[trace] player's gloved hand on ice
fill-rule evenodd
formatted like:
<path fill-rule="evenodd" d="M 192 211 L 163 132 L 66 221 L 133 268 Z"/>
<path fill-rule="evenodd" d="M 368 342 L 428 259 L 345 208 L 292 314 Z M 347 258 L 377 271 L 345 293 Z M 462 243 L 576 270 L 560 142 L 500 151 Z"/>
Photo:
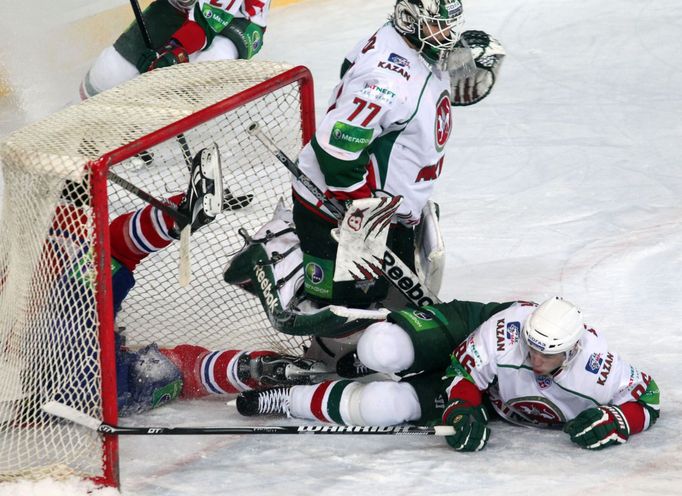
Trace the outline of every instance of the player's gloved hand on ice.
<path fill-rule="evenodd" d="M 262 11 L 266 3 L 262 0 L 244 0 L 244 9 L 249 16 L 252 17 L 256 15 L 258 11 Z"/>
<path fill-rule="evenodd" d="M 621 409 L 615 406 L 601 406 L 584 410 L 577 417 L 566 424 L 563 430 L 570 435 L 571 441 L 586 449 L 598 450 L 614 444 L 623 444 L 628 440 L 630 432 L 629 426 Z"/>
<path fill-rule="evenodd" d="M 169 43 L 160 48 L 158 52 L 153 50 L 145 50 L 138 60 L 136 66 L 139 72 L 144 73 L 159 68 L 171 66 L 181 63 L 185 63 L 189 61 L 189 56 L 187 50 L 176 39 L 171 39 Z"/>
<path fill-rule="evenodd" d="M 455 72 L 451 72 L 451 102 L 453 106 L 465 106 L 474 104 L 486 97 L 491 91 L 497 79 L 500 67 L 506 53 L 499 41 L 482 31 L 471 30 L 463 32 L 456 46 L 470 48 L 476 69 L 470 74 L 462 74 Z"/>
<path fill-rule="evenodd" d="M 462 451 L 469 452 L 481 450 L 486 444 L 490 435 L 490 430 L 487 426 L 487 415 L 482 405 L 473 406 L 469 402 L 459 399 L 452 399 L 448 404 L 443 414 L 443 424 L 452 426 L 457 430 L 454 435 L 445 437 L 448 444 L 457 451 Z"/>

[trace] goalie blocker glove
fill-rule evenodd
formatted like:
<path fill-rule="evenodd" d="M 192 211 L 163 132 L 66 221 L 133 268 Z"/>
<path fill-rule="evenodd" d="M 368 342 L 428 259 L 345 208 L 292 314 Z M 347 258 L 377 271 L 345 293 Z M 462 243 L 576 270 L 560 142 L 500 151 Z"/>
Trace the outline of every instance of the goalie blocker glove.
<path fill-rule="evenodd" d="M 451 105 L 456 106 L 466 106 L 474 104 L 489 95 L 495 83 L 504 57 L 506 53 L 499 41 L 482 31 L 471 30 L 463 32 L 457 46 L 461 48 L 469 48 L 475 65 L 473 72 L 467 71 L 462 72 L 455 70 L 451 71 Z"/>
<path fill-rule="evenodd" d="M 582 412 L 574 419 L 564 426 L 564 431 L 570 435 L 571 440 L 582 448 L 594 450 L 602 449 L 608 446 L 625 443 L 628 439 L 630 434 L 630 427 L 622 410 L 616 406 L 600 406 L 595 408 L 591 408 Z"/>

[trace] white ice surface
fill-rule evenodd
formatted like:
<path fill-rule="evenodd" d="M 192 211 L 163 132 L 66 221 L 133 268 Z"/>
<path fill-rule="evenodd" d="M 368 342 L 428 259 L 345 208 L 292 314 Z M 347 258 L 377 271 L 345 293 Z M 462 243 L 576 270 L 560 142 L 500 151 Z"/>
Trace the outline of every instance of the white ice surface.
<path fill-rule="evenodd" d="M 486 301 L 522 298 L 540 300 L 557 292 L 581 305 L 589 322 L 608 336 L 613 348 L 654 376 L 662 392 L 662 416 L 651 431 L 633 437 L 625 446 L 590 453 L 572 446 L 564 434 L 494 423 L 489 447 L 477 454 L 456 454 L 437 438 L 270 436 L 121 438 L 121 476 L 124 495 L 363 495 L 372 493 L 398 495 L 473 493 L 477 495 L 682 494 L 681 388 L 676 371 L 681 362 L 682 282 L 682 54 L 682 14 L 677 0 L 638 1 L 632 0 L 470 0 L 465 3 L 468 28 L 480 28 L 496 35 L 509 51 L 497 87 L 489 98 L 474 107 L 454 110 L 454 130 L 435 199 L 440 203 L 448 256 L 443 297 Z M 378 28 L 391 8 L 393 0 L 313 0 L 273 11 L 262 57 L 307 65 L 315 77 L 318 120 L 336 81 L 342 55 L 360 38 Z M 297 423 L 291 420 L 245 420 L 221 401 L 178 403 L 128 421 L 148 425 L 234 425 Z M 72 96 L 87 60 L 61 69 L 55 84 L 49 74 L 25 82 L 27 92 L 44 99 L 27 114 L 0 113 L 0 128 L 4 132 L 61 105 Z M 19 51 L 35 63 L 42 43 L 35 43 Z M 0 494 L 24 495 L 18 487 L 0 486 Z M 82 0 L 59 0 L 62 4 L 82 8 Z M 50 494 L 49 488 L 33 494 Z"/>

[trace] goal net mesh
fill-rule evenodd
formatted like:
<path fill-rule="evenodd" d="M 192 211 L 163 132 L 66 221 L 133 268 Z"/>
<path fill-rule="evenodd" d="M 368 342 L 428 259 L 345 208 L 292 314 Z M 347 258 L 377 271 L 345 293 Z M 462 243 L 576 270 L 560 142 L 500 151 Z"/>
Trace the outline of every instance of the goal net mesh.
<path fill-rule="evenodd" d="M 106 332 L 100 301 L 106 300 L 103 267 L 108 260 L 101 257 L 109 223 L 119 215 L 145 207 L 145 203 L 111 181 L 100 194 L 107 168 L 159 199 L 185 192 L 188 182 L 188 159 L 215 142 L 220 149 L 225 187 L 238 201 L 191 237 L 192 280 L 186 289 L 178 284 L 178 242 L 148 257 L 135 269 L 135 283 L 114 323 L 131 349 L 154 342 L 164 347 L 187 343 L 214 349 L 231 348 L 270 349 L 297 354 L 305 343 L 303 338 L 279 334 L 271 328 L 257 298 L 223 281 L 222 272 L 229 257 L 244 245 L 236 230 L 242 227 L 252 234 L 270 218 L 280 197 L 290 203 L 289 172 L 245 130 L 254 121 L 290 156 L 297 156 L 305 138 L 302 120 L 307 111 L 302 104 L 300 86 L 290 65 L 262 61 L 228 61 L 181 65 L 154 71 L 15 132 L 0 145 L 4 189 L 0 219 L 0 480 L 30 477 L 78 475 L 102 477 L 103 440 L 98 434 L 60 422 L 40 412 L 39 405 L 54 398 L 95 417 L 102 418 L 102 382 L 100 332 Z"/>

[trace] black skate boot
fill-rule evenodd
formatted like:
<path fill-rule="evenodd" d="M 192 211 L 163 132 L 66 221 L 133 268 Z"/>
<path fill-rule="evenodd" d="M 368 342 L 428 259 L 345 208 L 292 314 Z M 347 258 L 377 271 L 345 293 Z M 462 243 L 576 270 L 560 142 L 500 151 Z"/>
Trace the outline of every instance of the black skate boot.
<path fill-rule="evenodd" d="M 275 354 L 257 356 L 253 359 L 245 354 L 238 366 L 238 379 L 247 384 L 255 380 L 259 387 L 253 389 L 269 388 L 276 386 L 309 385 L 322 380 L 331 373 L 323 363 L 298 357 Z"/>
<path fill-rule="evenodd" d="M 190 172 L 190 179 L 187 191 L 178 207 L 178 211 L 188 217 L 192 232 L 214 220 L 216 215 L 223 210 L 224 192 L 222 181 L 222 175 L 219 152 L 216 144 L 201 150 L 194 158 Z M 185 225 L 176 225 L 170 234 L 177 239 Z"/>
<path fill-rule="evenodd" d="M 270 415 L 289 416 L 289 404 L 291 391 L 289 387 L 280 387 L 259 391 L 248 391 L 240 393 L 236 400 L 236 406 L 239 413 L 244 416 Z"/>
<path fill-rule="evenodd" d="M 336 366 L 336 373 L 341 377 L 347 379 L 354 379 L 377 373 L 371 369 L 370 369 L 361 362 L 357 356 L 356 352 L 349 352 L 338 360 Z"/>

